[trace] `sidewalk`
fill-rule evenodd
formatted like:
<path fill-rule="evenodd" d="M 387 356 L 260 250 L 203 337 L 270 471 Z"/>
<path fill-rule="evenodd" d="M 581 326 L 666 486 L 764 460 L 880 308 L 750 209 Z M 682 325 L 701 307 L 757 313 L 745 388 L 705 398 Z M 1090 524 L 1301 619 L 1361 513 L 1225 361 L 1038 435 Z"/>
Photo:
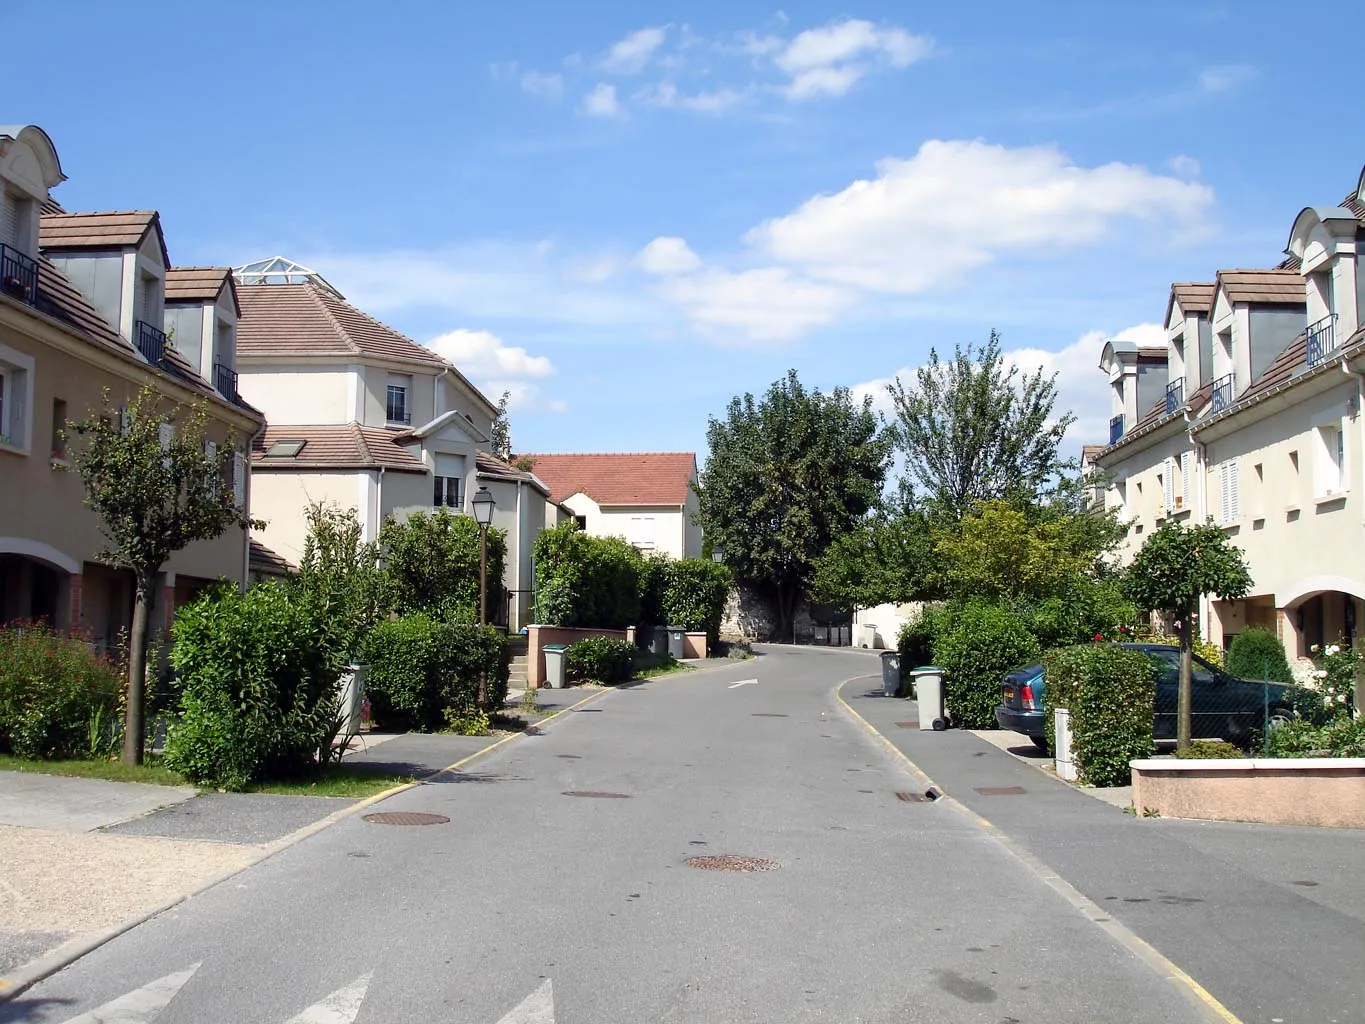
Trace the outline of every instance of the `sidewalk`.
<path fill-rule="evenodd" d="M 1360 964 L 1365 939 L 1365 831 L 1137 818 L 1055 779 L 968 731 L 925 732 L 895 724 L 919 719 L 914 701 L 883 698 L 870 679 L 857 679 L 840 688 L 852 709 L 931 778 L 936 786 L 982 818 L 1182 968 L 1245 1021 L 1365 1021 Z"/>

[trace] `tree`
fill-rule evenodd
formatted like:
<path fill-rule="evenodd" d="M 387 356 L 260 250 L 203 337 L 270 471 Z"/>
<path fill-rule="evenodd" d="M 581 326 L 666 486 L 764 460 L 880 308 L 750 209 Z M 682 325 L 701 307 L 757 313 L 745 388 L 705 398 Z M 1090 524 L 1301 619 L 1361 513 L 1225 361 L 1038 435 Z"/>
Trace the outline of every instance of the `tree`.
<path fill-rule="evenodd" d="M 1252 581 L 1241 550 L 1230 543 L 1221 529 L 1210 520 L 1204 524 L 1188 527 L 1168 518 L 1147 540 L 1128 570 L 1124 587 L 1130 598 L 1144 609 L 1168 612 L 1179 621 L 1180 669 L 1177 730 L 1177 747 L 1182 748 L 1190 744 L 1191 717 L 1192 620 L 1200 600 L 1205 594 L 1215 594 L 1225 600 L 1239 600 L 1249 593 Z"/>
<path fill-rule="evenodd" d="M 307 607 L 313 617 L 330 635 L 335 654 L 342 665 L 356 657 L 363 637 L 385 613 L 384 572 L 379 568 L 377 544 L 363 542 L 363 529 L 354 510 L 312 503 L 305 512 L 309 528 L 298 573 L 288 581 L 291 595 Z"/>
<path fill-rule="evenodd" d="M 422 612 L 445 622 L 473 623 L 478 621 L 480 574 L 480 527 L 471 516 L 452 514 L 443 507 L 433 514 L 418 513 L 401 520 L 389 517 L 380 528 L 379 547 L 384 556 L 388 606 L 403 614 Z M 506 531 L 489 527 L 487 541 L 487 582 L 490 608 L 494 606 L 502 584 L 506 551 Z"/>
<path fill-rule="evenodd" d="M 965 600 L 970 598 L 1038 600 L 1056 594 L 1068 580 L 1093 568 L 1096 552 L 1076 548 L 1067 533 L 1065 521 L 1054 516 L 1034 524 L 1024 512 L 998 499 L 984 503 L 951 527 L 936 534 L 935 552 L 940 559 L 942 588 L 948 597 Z"/>
<path fill-rule="evenodd" d="M 504 390 L 498 402 L 497 413 L 492 424 L 490 443 L 493 454 L 505 461 L 510 460 L 511 454 L 510 422 L 508 415 L 508 407 L 510 399 L 510 391 Z"/>
<path fill-rule="evenodd" d="M 778 619 L 779 635 L 792 637 L 795 607 L 814 570 L 815 560 L 834 539 L 853 528 L 879 500 L 890 449 L 868 397 L 856 404 L 845 387 L 828 394 L 805 390 L 794 371 L 772 385 L 759 402 L 749 393 L 731 400 L 724 419 L 710 418 L 707 434 L 709 454 L 699 494 L 698 522 L 739 579 L 771 597 Z"/>
<path fill-rule="evenodd" d="M 1016 499 L 1022 494 L 1028 501 L 1047 491 L 1052 480 L 1071 465 L 1058 457 L 1059 444 L 1075 417 L 1069 412 L 1055 418 L 1056 374 L 1045 377 L 1042 369 L 1022 374 L 1017 365 L 1007 363 L 1000 350 L 998 332 L 992 331 L 984 349 L 957 346 L 952 360 L 944 362 L 932 348 L 927 365 L 917 370 L 914 382 L 907 385 L 898 377 L 888 388 L 897 416 L 889 431 L 895 444 L 905 455 L 908 484 L 953 519 L 960 519 L 978 502 L 991 499 Z"/>
<path fill-rule="evenodd" d="M 71 457 L 85 487 L 85 504 L 97 514 L 107 545 L 98 557 L 111 565 L 132 570 L 136 586 L 130 645 L 123 745 L 123 762 L 138 765 L 143 759 L 146 653 L 150 627 L 149 612 L 156 576 L 171 555 L 195 542 L 218 537 L 231 528 L 248 529 L 253 523 L 236 499 L 233 478 L 236 438 L 231 434 L 221 443 L 206 441 L 207 410 L 203 404 L 174 408 L 150 385 L 141 389 L 122 411 L 113 405 L 106 389 L 100 410 L 91 409 L 85 420 L 68 424 L 71 430 L 87 440 Z"/>
<path fill-rule="evenodd" d="M 934 584 L 936 560 L 933 533 L 927 516 L 919 510 L 909 510 L 898 516 L 877 512 L 834 540 L 815 561 L 810 587 L 811 596 L 842 611 L 871 607 L 884 603 L 899 603 L 939 596 Z"/>

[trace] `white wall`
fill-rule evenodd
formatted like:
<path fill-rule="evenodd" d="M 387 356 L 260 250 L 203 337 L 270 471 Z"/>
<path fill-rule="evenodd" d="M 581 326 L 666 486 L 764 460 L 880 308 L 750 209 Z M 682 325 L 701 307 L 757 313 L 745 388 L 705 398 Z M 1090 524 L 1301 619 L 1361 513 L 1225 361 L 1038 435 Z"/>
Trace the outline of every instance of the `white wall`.
<path fill-rule="evenodd" d="M 271 426 L 284 424 L 309 425 L 343 424 L 353 421 L 352 400 L 355 374 L 348 370 L 331 367 L 270 366 L 239 366 L 239 392 L 246 401 L 263 412 Z"/>
<path fill-rule="evenodd" d="M 592 499 L 579 491 L 563 503 L 586 520 L 585 529 L 588 534 L 603 537 L 614 536 L 621 537 L 647 551 L 659 551 L 676 558 L 700 555 L 700 540 L 698 536 L 695 550 L 688 550 L 687 524 L 682 510 L 679 506 L 639 507 L 601 507 Z"/>

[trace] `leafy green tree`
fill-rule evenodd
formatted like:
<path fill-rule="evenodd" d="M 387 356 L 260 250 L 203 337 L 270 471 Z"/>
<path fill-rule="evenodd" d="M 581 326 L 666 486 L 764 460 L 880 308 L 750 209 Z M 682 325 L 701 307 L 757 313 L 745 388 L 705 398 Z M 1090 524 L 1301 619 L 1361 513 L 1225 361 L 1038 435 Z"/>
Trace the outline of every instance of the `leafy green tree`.
<path fill-rule="evenodd" d="M 344 664 L 356 656 L 362 639 L 386 611 L 385 574 L 379 567 L 378 546 L 363 541 L 363 529 L 354 510 L 312 503 L 305 512 L 309 528 L 298 573 L 288 581 L 290 591 L 330 633 L 337 658 Z"/>
<path fill-rule="evenodd" d="M 998 499 L 984 503 L 949 529 L 938 532 L 935 545 L 944 592 L 952 599 L 984 598 L 1039 599 L 1056 594 L 1066 582 L 1092 567 L 1095 553 L 1075 550 L 1070 543 L 1062 520 L 1055 518 L 1032 524 L 1025 513 Z"/>
<path fill-rule="evenodd" d="M 916 371 L 914 380 L 906 384 L 898 377 L 888 388 L 896 412 L 890 435 L 905 457 L 908 489 L 935 504 L 949 519 L 961 519 L 980 501 L 997 499 L 1032 501 L 1047 491 L 1056 477 L 1071 465 L 1057 454 L 1065 432 L 1075 418 L 1070 412 L 1055 417 L 1056 374 L 1045 376 L 1041 368 L 1025 374 L 1001 354 L 998 333 L 993 330 L 984 349 L 956 346 L 952 360 L 942 361 L 936 349 L 931 349 L 928 364 Z"/>
<path fill-rule="evenodd" d="M 793 369 L 758 401 L 751 393 L 732 399 L 723 419 L 711 418 L 707 431 L 709 454 L 699 494 L 698 521 L 739 579 L 770 598 L 777 613 L 780 636 L 792 636 L 795 608 L 814 571 L 816 559 L 838 537 L 852 529 L 878 502 L 889 458 L 889 447 L 868 396 L 858 404 L 847 389 L 837 388 L 829 394 L 806 390 Z"/>
<path fill-rule="evenodd" d="M 85 488 L 85 504 L 98 516 L 107 544 L 98 557 L 110 565 L 131 570 L 136 583 L 130 644 L 123 744 L 123 762 L 138 765 L 143 760 L 146 660 L 153 590 L 159 570 L 174 553 L 194 543 L 218 537 L 230 529 L 249 529 L 253 522 L 236 501 L 232 476 L 236 438 L 230 435 L 211 449 L 206 439 L 207 411 L 203 404 L 176 407 L 147 385 L 120 411 L 106 389 L 100 408 L 88 410 L 87 419 L 67 425 L 86 442 L 73 450 L 72 459 Z"/>
<path fill-rule="evenodd" d="M 936 587 L 934 536 L 929 517 L 919 510 L 908 510 L 902 515 L 874 514 L 834 540 L 815 560 L 810 589 L 812 598 L 846 612 L 887 603 L 899 603 L 939 596 Z"/>
<path fill-rule="evenodd" d="M 387 605 L 402 614 L 422 612 L 444 622 L 477 623 L 480 593 L 480 529 L 473 517 L 453 514 L 443 507 L 434 513 L 416 513 L 402 520 L 390 517 L 381 526 L 378 544 L 385 562 Z M 501 591 L 506 553 L 506 533 L 490 526 L 487 539 L 487 565 L 488 607 L 493 608 Z"/>
<path fill-rule="evenodd" d="M 1178 620 L 1181 652 L 1177 728 L 1177 748 L 1185 748 L 1190 744 L 1191 720 L 1192 621 L 1200 599 L 1207 594 L 1215 594 L 1225 600 L 1240 600 L 1250 592 L 1252 581 L 1242 551 L 1230 543 L 1222 530 L 1210 520 L 1204 524 L 1187 527 L 1168 518 L 1147 540 L 1128 570 L 1124 586 L 1130 598 L 1143 609 L 1167 612 Z"/>
<path fill-rule="evenodd" d="M 496 417 L 493 421 L 490 442 L 491 447 L 494 454 L 505 461 L 511 459 L 511 450 L 510 423 L 508 413 L 508 408 L 511 392 L 504 390 L 498 402 Z"/>

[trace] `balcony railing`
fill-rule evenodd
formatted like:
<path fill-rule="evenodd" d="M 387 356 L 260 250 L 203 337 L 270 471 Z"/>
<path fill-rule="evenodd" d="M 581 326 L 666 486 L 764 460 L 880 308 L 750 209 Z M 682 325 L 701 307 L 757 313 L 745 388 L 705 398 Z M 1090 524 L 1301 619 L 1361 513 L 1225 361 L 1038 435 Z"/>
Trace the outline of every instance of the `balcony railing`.
<path fill-rule="evenodd" d="M 1173 413 L 1184 405 L 1183 391 L 1184 383 L 1184 378 L 1168 383 L 1165 394 L 1165 409 L 1167 414 Z"/>
<path fill-rule="evenodd" d="M 1335 327 L 1336 314 L 1329 314 L 1309 326 L 1306 331 L 1306 346 L 1307 366 L 1313 367 L 1326 360 L 1336 348 Z"/>
<path fill-rule="evenodd" d="M 238 383 L 238 373 L 230 367 L 222 363 L 214 363 L 214 385 L 217 391 L 226 398 L 235 403 L 238 399 L 237 387 Z"/>
<path fill-rule="evenodd" d="M 1110 444 L 1114 444 L 1123 437 L 1124 427 L 1124 416 L 1121 414 L 1111 418 L 1110 423 Z"/>
<path fill-rule="evenodd" d="M 160 367 L 164 361 L 167 337 L 163 331 L 144 321 L 138 320 L 135 325 L 136 346 L 150 364 Z"/>
<path fill-rule="evenodd" d="M 1234 378 L 1232 374 L 1228 374 L 1215 380 L 1211 388 L 1212 411 L 1216 413 L 1230 406 L 1234 399 Z"/>
<path fill-rule="evenodd" d="M 7 294 L 32 306 L 37 306 L 38 276 L 38 265 L 35 260 L 11 246 L 0 243 L 0 287 Z"/>

